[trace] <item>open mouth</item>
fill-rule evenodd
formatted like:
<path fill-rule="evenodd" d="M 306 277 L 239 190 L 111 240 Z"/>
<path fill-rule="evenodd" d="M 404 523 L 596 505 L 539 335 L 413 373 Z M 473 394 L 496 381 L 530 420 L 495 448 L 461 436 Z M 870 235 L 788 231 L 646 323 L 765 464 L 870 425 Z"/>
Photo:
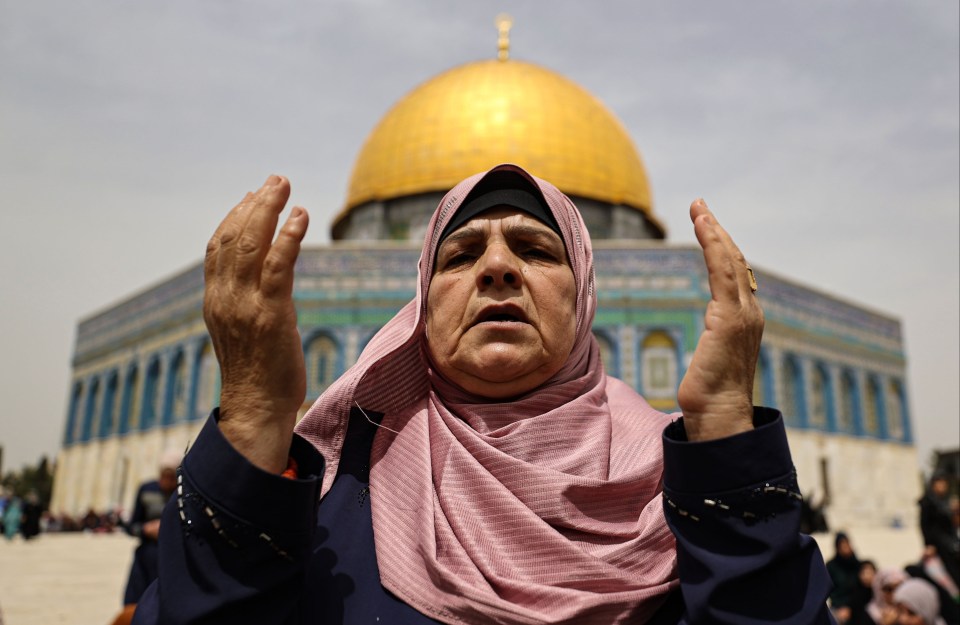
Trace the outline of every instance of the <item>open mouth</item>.
<path fill-rule="evenodd" d="M 477 316 L 476 324 L 487 323 L 527 323 L 527 319 L 523 311 L 518 307 L 510 305 L 492 306 L 483 311 Z"/>
<path fill-rule="evenodd" d="M 520 322 L 521 320 L 514 315 L 506 314 L 493 314 L 482 319 L 481 322 Z"/>

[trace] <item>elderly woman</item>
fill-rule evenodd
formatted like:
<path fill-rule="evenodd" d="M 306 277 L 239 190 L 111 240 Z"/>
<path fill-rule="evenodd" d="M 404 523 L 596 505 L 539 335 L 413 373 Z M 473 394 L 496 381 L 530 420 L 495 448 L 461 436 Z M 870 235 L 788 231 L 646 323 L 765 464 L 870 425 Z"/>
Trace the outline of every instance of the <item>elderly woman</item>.
<path fill-rule="evenodd" d="M 831 622 L 825 601 L 830 583 L 814 541 L 798 533 L 800 499 L 780 414 L 751 406 L 752 384 L 763 324 L 753 275 L 736 246 L 700 199 L 689 211 L 708 267 L 711 296 L 699 345 L 679 389 L 680 419 L 658 413 L 624 383 L 605 375 L 592 329 L 596 298 L 590 239 L 575 205 L 553 186 L 510 164 L 463 180 L 443 198 L 428 228 L 420 262 L 418 294 L 371 340 L 359 358 L 294 427 L 305 389 L 304 362 L 292 298 L 293 269 L 309 218 L 296 206 L 273 240 L 280 213 L 290 194 L 287 180 L 274 176 L 230 212 L 207 246 L 204 313 L 222 370 L 221 403 L 182 464 L 177 501 L 168 506 L 162 528 L 161 578 L 139 605 L 136 623 L 457 623 L 537 624 Z"/>

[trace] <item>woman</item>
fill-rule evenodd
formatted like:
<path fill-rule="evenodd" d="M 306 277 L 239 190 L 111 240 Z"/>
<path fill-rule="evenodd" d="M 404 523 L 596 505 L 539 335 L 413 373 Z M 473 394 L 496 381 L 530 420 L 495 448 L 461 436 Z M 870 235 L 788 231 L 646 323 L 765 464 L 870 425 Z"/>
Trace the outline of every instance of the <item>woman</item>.
<path fill-rule="evenodd" d="M 937 591 L 929 582 L 915 578 L 909 578 L 899 585 L 894 592 L 893 597 L 898 613 L 897 625 L 946 625 L 940 615 L 940 605 Z"/>
<path fill-rule="evenodd" d="M 837 532 L 835 536 L 835 556 L 826 563 L 826 568 L 833 584 L 829 599 L 832 610 L 840 623 L 847 623 L 851 618 L 856 596 L 858 592 L 861 563 L 854 551 L 847 533 Z"/>
<path fill-rule="evenodd" d="M 898 586 L 908 578 L 903 570 L 895 568 L 884 568 L 877 572 L 873 580 L 873 598 L 867 606 L 867 612 L 874 623 L 878 625 L 890 625 L 896 622 L 896 616 L 897 610 L 893 600 L 894 593 Z"/>
<path fill-rule="evenodd" d="M 949 579 L 944 585 L 956 596 L 956 589 L 960 584 L 960 536 L 953 520 L 954 516 L 951 509 L 950 494 L 950 483 L 948 475 L 942 472 L 936 472 L 931 476 L 925 493 L 918 503 L 920 511 L 919 520 L 925 547 L 924 560 L 935 564 L 938 558 Z"/>
<path fill-rule="evenodd" d="M 769 621 L 827 623 L 828 578 L 814 542 L 797 534 L 800 499 L 779 414 L 751 406 L 752 383 L 763 323 L 753 275 L 732 241 L 700 199 L 691 206 L 691 218 L 708 267 L 711 292 L 704 332 L 677 396 L 684 418 L 672 423 L 621 382 L 605 375 L 591 329 L 596 303 L 591 242 L 578 211 L 558 189 L 508 164 L 464 180 L 445 196 L 427 229 L 417 296 L 370 341 L 355 366 L 325 392 L 293 432 L 305 385 L 303 358 L 292 299 L 293 268 L 307 224 L 306 212 L 296 206 L 271 245 L 278 218 L 290 192 L 287 180 L 274 176 L 232 210 L 212 238 L 207 250 L 205 316 L 222 370 L 221 404 L 184 461 L 176 503 L 167 508 L 161 529 L 161 582 L 144 596 L 135 622 L 381 623 L 673 623 Z"/>

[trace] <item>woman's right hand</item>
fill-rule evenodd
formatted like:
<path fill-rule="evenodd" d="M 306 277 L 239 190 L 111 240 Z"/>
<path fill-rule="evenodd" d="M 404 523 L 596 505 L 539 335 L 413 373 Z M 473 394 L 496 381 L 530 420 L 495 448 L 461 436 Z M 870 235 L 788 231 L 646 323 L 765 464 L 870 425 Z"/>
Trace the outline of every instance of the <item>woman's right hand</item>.
<path fill-rule="evenodd" d="M 269 472 L 279 473 L 285 470 L 297 413 L 305 397 L 306 385 L 304 359 L 292 294 L 295 263 L 310 220 L 305 209 L 295 206 L 274 240 L 279 217 L 289 197 L 290 185 L 286 178 L 271 175 L 258 191 L 248 194 L 224 219 L 208 243 L 205 259 L 204 317 L 221 370 L 220 429 L 235 448 L 255 465 Z"/>

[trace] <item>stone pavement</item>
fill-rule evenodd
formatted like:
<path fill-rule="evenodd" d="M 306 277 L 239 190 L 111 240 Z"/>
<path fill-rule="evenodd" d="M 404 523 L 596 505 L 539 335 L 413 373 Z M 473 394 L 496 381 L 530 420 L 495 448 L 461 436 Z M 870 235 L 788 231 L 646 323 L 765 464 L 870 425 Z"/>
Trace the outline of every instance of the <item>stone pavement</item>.
<path fill-rule="evenodd" d="M 122 593 L 136 541 L 120 532 L 111 534 L 68 533 L 62 534 L 44 534 L 27 543 L 18 537 L 11 543 L 0 539 L 0 625 L 108 625 L 120 608 Z M 879 566 L 903 566 L 918 559 L 923 546 L 916 528 L 894 529 L 854 528 L 850 533 L 852 543 L 859 557 L 873 559 Z M 825 559 L 833 557 L 833 534 L 815 535 Z"/>
<path fill-rule="evenodd" d="M 137 541 L 123 533 L 101 534 L 79 533 L 43 534 L 27 543 L 18 536 L 12 543 L 0 538 L 0 622 L 4 625 L 109 625 L 121 608 L 123 588 Z"/>

